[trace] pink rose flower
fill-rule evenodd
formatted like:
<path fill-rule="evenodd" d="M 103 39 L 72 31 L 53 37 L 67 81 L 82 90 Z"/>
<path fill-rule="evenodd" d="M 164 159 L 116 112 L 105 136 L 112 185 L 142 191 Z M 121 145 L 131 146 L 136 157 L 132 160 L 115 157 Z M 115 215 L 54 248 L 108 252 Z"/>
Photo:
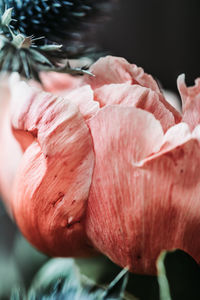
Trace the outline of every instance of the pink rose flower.
<path fill-rule="evenodd" d="M 186 88 L 182 75 L 177 81 L 183 104 L 182 115 L 166 101 L 154 79 L 137 66 L 129 64 L 125 59 L 113 57 L 101 58 L 91 69 L 95 76 L 76 79 L 59 74 L 43 75 L 46 90 L 20 81 L 12 82 L 10 89 L 12 95 L 7 103 L 1 123 L 0 141 L 2 146 L 0 152 L 0 176 L 1 190 L 6 203 L 22 232 L 32 244 L 42 251 L 54 256 L 77 256 L 90 255 L 98 251 L 103 253 L 120 266 L 127 267 L 133 272 L 151 274 L 155 273 L 155 262 L 162 249 L 180 248 L 192 255 L 196 260 L 200 261 L 200 170 L 200 79 L 194 87 Z"/>

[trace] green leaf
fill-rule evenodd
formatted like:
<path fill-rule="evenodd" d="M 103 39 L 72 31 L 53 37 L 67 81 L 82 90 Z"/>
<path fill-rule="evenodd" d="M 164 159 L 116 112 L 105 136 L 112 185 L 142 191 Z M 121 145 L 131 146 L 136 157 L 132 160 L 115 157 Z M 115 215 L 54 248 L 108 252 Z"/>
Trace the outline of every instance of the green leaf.
<path fill-rule="evenodd" d="M 170 291 L 169 283 L 166 274 L 166 272 L 164 262 L 166 254 L 167 256 L 167 251 L 166 253 L 165 251 L 161 253 L 157 262 L 158 277 L 158 281 L 160 289 L 160 300 L 172 300 L 171 296 Z"/>

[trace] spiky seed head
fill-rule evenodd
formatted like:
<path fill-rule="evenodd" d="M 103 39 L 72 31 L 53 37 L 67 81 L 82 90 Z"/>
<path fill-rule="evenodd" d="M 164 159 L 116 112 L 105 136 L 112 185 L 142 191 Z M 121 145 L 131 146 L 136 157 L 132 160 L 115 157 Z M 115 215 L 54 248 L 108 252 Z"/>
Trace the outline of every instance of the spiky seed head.
<path fill-rule="evenodd" d="M 68 58 L 74 55 L 81 56 L 82 52 L 85 52 L 87 48 L 88 30 L 92 29 L 101 16 L 105 16 L 109 10 L 110 5 L 113 0 L 0 0 L 0 7 L 5 8 L 13 8 L 13 12 L 12 17 L 17 21 L 12 22 L 13 30 L 18 30 L 27 36 L 32 35 L 36 37 L 44 36 L 45 38 L 45 43 L 50 43 L 55 42 L 63 45 L 63 49 L 68 57 Z M 43 41 L 38 41 L 40 45 Z"/>

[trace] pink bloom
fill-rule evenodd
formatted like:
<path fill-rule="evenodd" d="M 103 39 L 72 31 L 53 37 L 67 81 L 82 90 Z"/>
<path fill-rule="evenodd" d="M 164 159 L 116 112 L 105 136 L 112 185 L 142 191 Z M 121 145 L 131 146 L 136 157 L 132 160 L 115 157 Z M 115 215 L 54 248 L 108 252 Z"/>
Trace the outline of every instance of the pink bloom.
<path fill-rule="evenodd" d="M 90 255 L 97 250 L 104 253 L 116 263 L 136 273 L 155 274 L 155 261 L 161 250 L 179 248 L 189 252 L 198 262 L 200 258 L 200 243 L 198 239 L 200 234 L 200 173 L 199 169 L 200 159 L 200 85 L 198 80 L 194 87 L 186 88 L 183 77 L 177 81 L 183 102 L 183 115 L 179 113 L 166 101 L 157 84 L 150 75 L 145 74 L 142 69 L 130 64 L 122 58 L 107 57 L 99 60 L 91 69 L 95 76 L 73 80 L 68 76 L 52 75 L 58 77 L 54 80 L 46 78 L 45 88 L 51 93 L 44 92 L 41 88 L 31 86 L 23 82 L 12 83 L 10 103 L 7 107 L 2 122 L 0 139 L 2 147 L 0 153 L 0 178 L 2 193 L 22 232 L 38 249 L 54 256 L 69 256 Z M 18 144 L 21 146 L 20 160 Z M 11 129 L 6 125 L 9 121 L 11 125 Z M 14 160 L 14 164 L 9 163 Z"/>

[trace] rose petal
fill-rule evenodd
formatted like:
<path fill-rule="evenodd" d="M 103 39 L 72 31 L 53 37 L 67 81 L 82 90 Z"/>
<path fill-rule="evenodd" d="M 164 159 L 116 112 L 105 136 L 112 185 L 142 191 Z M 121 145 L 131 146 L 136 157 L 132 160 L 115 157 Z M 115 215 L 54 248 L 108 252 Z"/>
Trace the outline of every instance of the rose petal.
<path fill-rule="evenodd" d="M 67 256 L 85 255 L 94 251 L 88 243 L 83 223 L 87 200 L 92 177 L 94 160 L 93 147 L 89 130 L 84 120 L 77 107 L 68 100 L 48 94 L 34 91 L 25 83 L 18 85 L 18 94 L 23 96 L 27 95 L 26 103 L 22 98 L 23 103 L 19 110 L 13 111 L 13 120 L 14 132 L 17 136 L 18 141 L 23 144 L 27 134 L 31 134 L 34 138 L 30 144 L 27 143 L 27 147 L 20 165 L 15 181 L 12 202 L 14 214 L 18 224 L 24 235 L 39 249 L 49 254 Z"/>
<path fill-rule="evenodd" d="M 150 112 L 160 121 L 164 131 L 165 131 L 172 126 L 177 122 L 181 120 L 181 115 L 165 100 L 161 94 L 151 90 L 151 89 L 140 86 L 136 84 L 131 86 L 126 83 L 124 84 L 113 84 L 105 85 L 95 90 L 94 96 L 95 100 L 99 101 L 101 107 L 114 104 L 126 106 L 132 106 L 137 107 Z"/>
<path fill-rule="evenodd" d="M 166 249 L 180 248 L 188 252 L 199 261 L 200 257 L 199 251 L 200 245 L 197 238 L 200 234 L 200 174 L 199 170 L 200 158 L 199 142 L 191 138 L 184 144 L 177 147 L 158 156 L 151 156 L 141 165 L 137 161 L 159 150 L 157 149 L 164 139 L 159 123 L 148 113 L 134 108 L 112 107 L 106 107 L 88 122 L 93 138 L 96 159 L 95 166 L 88 204 L 86 223 L 87 232 L 97 248 L 123 267 L 127 267 L 136 273 L 142 273 L 151 274 L 156 272 L 155 262 L 161 250 Z M 187 129 L 182 125 L 182 131 L 186 133 Z M 190 163 L 195 160 L 195 164 Z"/>

